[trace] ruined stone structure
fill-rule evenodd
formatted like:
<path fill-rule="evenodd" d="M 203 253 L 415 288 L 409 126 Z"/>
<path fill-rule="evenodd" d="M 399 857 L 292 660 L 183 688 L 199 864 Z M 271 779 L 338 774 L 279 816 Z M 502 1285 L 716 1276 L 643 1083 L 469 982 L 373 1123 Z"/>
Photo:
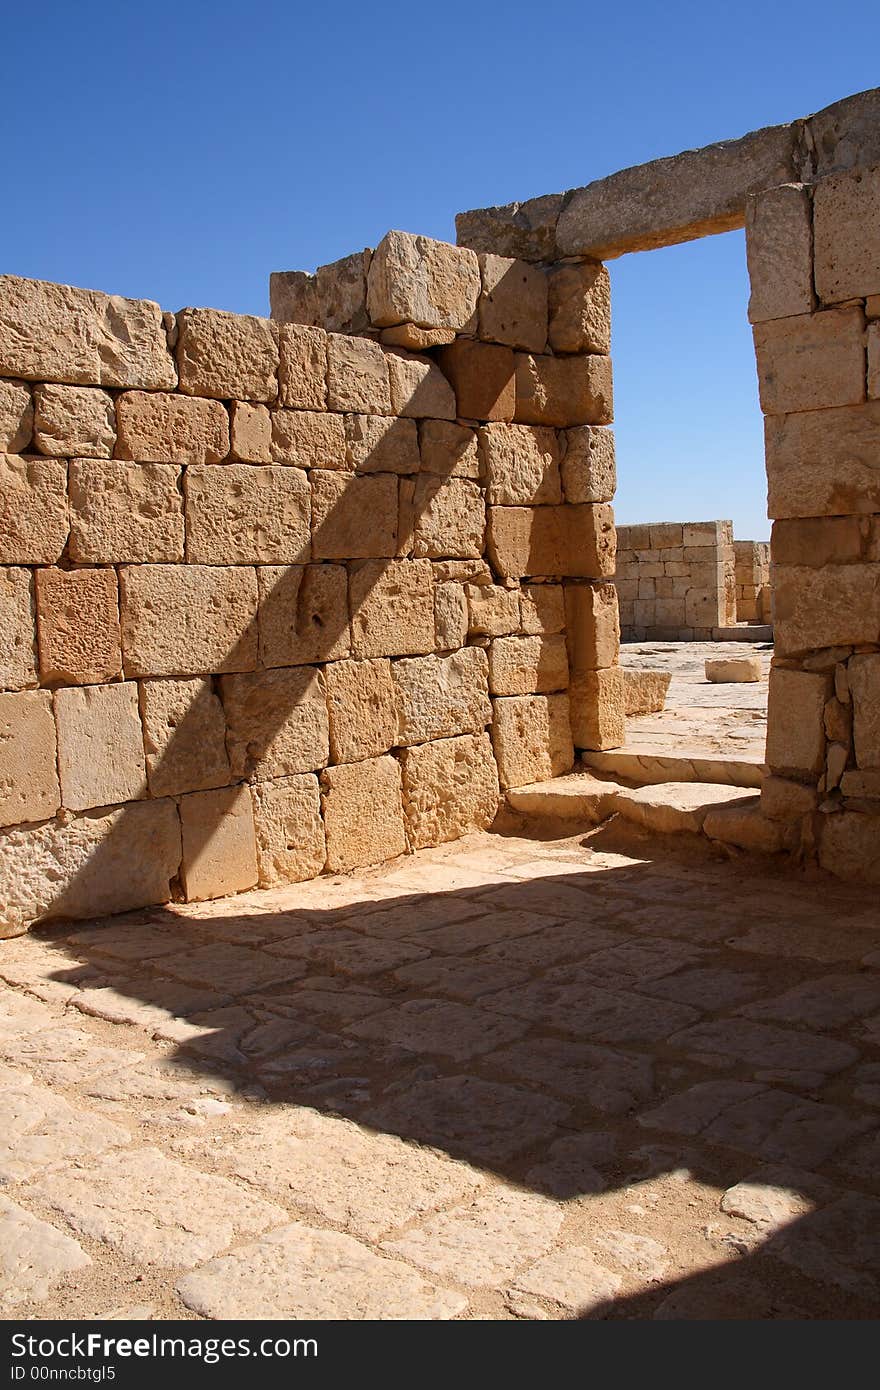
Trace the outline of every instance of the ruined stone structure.
<path fill-rule="evenodd" d="M 728 520 L 624 526 L 617 529 L 618 550 L 616 576 L 622 637 L 631 640 L 711 640 L 716 629 L 732 626 L 737 620 L 732 524 Z"/>
<path fill-rule="evenodd" d="M 770 567 L 770 547 L 768 543 L 751 541 L 733 541 L 735 571 L 736 597 L 735 605 L 737 622 L 768 624 L 772 622 Z"/>
<path fill-rule="evenodd" d="M 194 900 L 369 864 L 491 822 L 503 790 L 568 771 L 576 748 L 612 748 L 624 734 L 614 557 L 609 280 L 600 260 L 746 224 L 772 518 L 777 657 L 771 684 L 765 815 L 797 826 L 805 849 L 842 876 L 880 878 L 880 94 L 874 91 L 797 123 L 618 174 L 575 192 L 461 216 L 458 248 L 400 233 L 311 277 L 294 271 L 273 277 L 271 321 L 198 308 L 164 316 L 155 304 L 10 277 L 0 282 L 0 853 L 0 933 L 17 933 L 33 920 L 107 912 L 183 896 Z"/>

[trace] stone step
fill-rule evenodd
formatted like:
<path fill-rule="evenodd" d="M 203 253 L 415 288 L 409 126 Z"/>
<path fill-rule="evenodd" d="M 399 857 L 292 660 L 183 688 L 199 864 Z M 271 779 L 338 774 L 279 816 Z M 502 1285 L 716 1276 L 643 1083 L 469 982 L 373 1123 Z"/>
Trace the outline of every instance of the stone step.
<path fill-rule="evenodd" d="M 735 756 L 708 751 L 697 751 L 687 754 L 671 754 L 668 745 L 654 748 L 646 744 L 635 748 L 622 748 L 599 752 L 585 751 L 581 753 L 581 761 L 588 768 L 641 785 L 647 785 L 672 781 L 714 783 L 738 787 L 759 788 L 766 768 L 759 757 L 747 754 Z"/>
<path fill-rule="evenodd" d="M 622 788 L 616 782 L 602 781 L 588 774 L 574 773 L 544 782 L 508 789 L 506 796 L 509 806 L 520 813 L 538 818 L 559 819 L 593 823 L 600 822 L 613 812 L 613 795 Z"/>
<path fill-rule="evenodd" d="M 700 833 L 708 816 L 735 803 L 747 804 L 754 808 L 758 799 L 750 789 L 695 781 L 674 781 L 635 788 L 620 788 L 610 799 L 614 812 L 650 830 L 662 833 L 690 832 Z"/>
<path fill-rule="evenodd" d="M 714 641 L 739 641 L 756 643 L 773 641 L 773 627 L 769 624 L 742 624 L 737 626 L 717 627 L 712 630 Z"/>

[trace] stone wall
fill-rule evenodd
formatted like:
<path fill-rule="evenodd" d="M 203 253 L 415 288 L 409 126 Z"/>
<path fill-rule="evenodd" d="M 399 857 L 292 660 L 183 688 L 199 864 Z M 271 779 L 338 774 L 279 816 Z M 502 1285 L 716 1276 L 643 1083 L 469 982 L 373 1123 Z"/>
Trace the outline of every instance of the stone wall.
<path fill-rule="evenodd" d="M 772 622 L 772 615 L 770 571 L 770 543 L 734 540 L 733 544 L 734 552 L 736 592 L 736 621 L 745 623 L 768 624 Z"/>
<path fill-rule="evenodd" d="M 115 911 L 179 898 L 200 899 L 357 868 L 488 825 L 504 788 L 568 771 L 576 746 L 606 747 L 623 736 L 611 500 L 614 484 L 607 273 L 598 265 L 550 271 L 394 233 L 376 249 L 312 277 L 280 276 L 273 286 L 274 321 L 195 308 L 164 316 L 156 304 L 11 277 L 0 278 L 0 826 L 0 936 L 38 920 Z"/>
<path fill-rule="evenodd" d="M 618 549 L 616 579 L 619 601 L 621 633 L 625 640 L 711 640 L 715 628 L 732 625 L 736 620 L 736 602 L 732 524 L 729 520 L 704 522 L 658 523 L 617 527 Z"/>
<path fill-rule="evenodd" d="M 772 818 L 800 821 L 806 846 L 817 846 L 821 864 L 840 875 L 880 880 L 880 166 L 833 175 L 810 186 L 787 184 L 756 197 L 747 211 L 747 244 L 752 290 L 750 303 L 765 424 L 774 591 L 776 655 L 771 673 L 767 757 L 772 774 L 763 786 L 762 806 Z"/>

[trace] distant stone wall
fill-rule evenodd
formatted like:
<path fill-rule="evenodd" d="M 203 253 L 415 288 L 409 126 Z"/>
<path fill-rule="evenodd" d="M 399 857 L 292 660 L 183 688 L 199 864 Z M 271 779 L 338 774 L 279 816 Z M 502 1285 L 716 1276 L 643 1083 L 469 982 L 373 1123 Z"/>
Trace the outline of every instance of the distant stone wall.
<path fill-rule="evenodd" d="M 736 622 L 736 604 L 732 523 L 728 521 L 656 523 L 617 527 L 618 551 L 616 576 L 622 637 L 626 640 L 711 640 L 714 629 Z"/>
<path fill-rule="evenodd" d="M 614 483 L 607 273 L 598 265 L 549 271 L 393 233 L 378 248 L 313 277 L 280 277 L 272 291 L 275 321 L 196 308 L 164 316 L 156 304 L 12 277 L 0 278 L 0 837 L 0 936 L 53 917 L 82 917 L 181 898 L 202 899 L 368 865 L 491 823 L 503 789 L 568 771 L 577 746 L 603 748 L 623 739 L 611 506 Z"/>
<path fill-rule="evenodd" d="M 761 624 L 772 623 L 770 575 L 770 543 L 747 541 L 734 541 L 736 596 L 736 618 L 738 622 Z"/>

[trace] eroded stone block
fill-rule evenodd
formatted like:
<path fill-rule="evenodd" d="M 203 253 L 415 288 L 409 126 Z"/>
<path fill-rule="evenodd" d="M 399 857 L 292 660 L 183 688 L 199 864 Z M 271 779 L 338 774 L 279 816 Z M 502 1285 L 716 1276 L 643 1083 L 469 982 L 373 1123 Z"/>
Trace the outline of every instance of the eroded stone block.
<path fill-rule="evenodd" d="M 314 469 L 309 476 L 312 500 L 312 546 L 315 559 L 353 559 L 394 556 L 397 549 L 398 514 L 398 481 L 396 476 L 387 474 L 359 476 Z"/>
<path fill-rule="evenodd" d="M 139 565 L 120 569 L 121 621 L 124 667 L 127 676 L 183 675 L 254 669 L 257 663 L 257 583 L 254 568 L 213 566 Z"/>
<path fill-rule="evenodd" d="M 350 567 L 349 587 L 353 654 L 360 658 L 425 654 L 434 650 L 435 640 L 433 577 L 431 562 L 427 560 L 374 560 Z"/>
<path fill-rule="evenodd" d="M 818 648 L 875 643 L 880 629 L 880 578 L 876 564 L 829 565 L 819 569 L 802 566 L 776 565 L 774 571 L 774 637 L 777 655 L 792 655 Z"/>
<path fill-rule="evenodd" d="M 279 410 L 271 412 L 272 446 L 272 461 L 292 464 L 303 469 L 344 469 L 346 465 L 346 439 L 342 417 L 338 415 L 304 410 Z"/>
<path fill-rule="evenodd" d="M 437 559 L 445 557 L 476 558 L 482 555 L 485 529 L 485 505 L 482 491 L 476 483 L 464 478 L 441 478 L 435 475 L 422 475 L 414 480 L 401 482 L 401 505 L 400 550 L 404 549 L 410 537 L 412 552 L 416 557 Z"/>
<path fill-rule="evenodd" d="M 144 744 L 139 714 L 136 682 L 122 682 L 109 685 L 61 688 L 55 692 L 54 700 L 58 739 L 58 763 L 63 805 L 72 810 L 84 810 L 139 799 L 146 794 Z"/>
<path fill-rule="evenodd" d="M 557 507 L 490 507 L 488 513 L 488 551 L 493 564 L 502 576 L 513 578 L 529 576 L 584 577 L 599 578 L 614 571 L 615 537 L 612 508 L 605 505 L 565 505 Z"/>
<path fill-rule="evenodd" d="M 570 771 L 574 760 L 568 694 L 505 697 L 493 700 L 492 742 L 502 787 L 526 785 L 538 781 L 544 781 Z"/>
<path fill-rule="evenodd" d="M 611 338 L 610 278 L 606 267 L 597 263 L 583 263 L 557 266 L 549 276 L 549 343 L 554 352 L 609 355 Z"/>
<path fill-rule="evenodd" d="M 492 711 L 489 700 L 487 655 L 480 647 L 466 647 L 446 657 L 432 655 L 394 662 L 392 669 L 398 715 L 398 744 L 405 746 L 465 733 L 481 731 L 492 719 Z"/>
<path fill-rule="evenodd" d="M 0 694 L 0 826 L 44 820 L 54 815 L 60 805 L 60 796 L 56 765 L 56 741 L 51 694 L 46 691 L 25 691 L 13 694 Z"/>
<path fill-rule="evenodd" d="M 184 484 L 188 563 L 277 564 L 302 562 L 310 558 L 310 490 L 306 473 L 293 467 L 244 464 L 230 464 L 223 468 L 190 466 L 185 473 Z"/>
<path fill-rule="evenodd" d="M 525 262 L 493 254 L 484 254 L 478 257 L 483 286 L 479 302 L 479 337 L 491 342 L 538 353 L 544 352 L 547 341 L 548 319 L 548 284 L 546 272 Z"/>
<path fill-rule="evenodd" d="M 68 537 L 67 464 L 56 460 L 27 458 L 9 454 L 0 456 L 0 564 L 52 564 L 60 558 Z"/>
<path fill-rule="evenodd" d="M 765 419 L 765 444 L 769 493 L 768 512 L 772 518 L 863 515 L 880 512 L 880 474 L 875 464 L 880 448 L 880 401 L 837 409 L 809 410 Z"/>
<path fill-rule="evenodd" d="M 542 356 L 517 353 L 516 358 L 516 419 L 527 423 L 563 427 L 586 424 L 603 425 L 610 423 L 613 417 L 612 371 L 610 356 L 600 355 L 560 357 Z"/>
<path fill-rule="evenodd" d="M 317 777 L 310 773 L 256 784 L 252 788 L 259 882 L 262 887 L 272 887 L 313 878 L 322 872 L 326 858 L 326 848 Z"/>
<path fill-rule="evenodd" d="M 176 465 L 83 459 L 71 459 L 69 479 L 70 533 L 70 558 L 77 562 L 95 564 L 179 562 L 183 560 L 185 535 L 183 501 L 180 488 L 181 469 Z"/>
<path fill-rule="evenodd" d="M 367 302 L 372 323 L 379 326 L 410 323 L 429 328 L 452 328 L 458 331 L 471 331 L 475 325 L 476 311 L 481 284 L 478 260 L 473 252 L 425 237 L 392 230 L 382 240 L 374 251 L 367 278 Z"/>
<path fill-rule="evenodd" d="M 616 466 L 614 436 L 611 429 L 583 426 L 565 431 L 565 447 L 561 465 L 561 477 L 566 501 L 570 503 L 601 503 L 612 501 L 616 488 Z"/>
<path fill-rule="evenodd" d="M 231 430 L 230 457 L 240 462 L 269 463 L 274 461 L 272 451 L 272 417 L 266 406 L 239 401 L 231 401 Z"/>
<path fill-rule="evenodd" d="M 831 691 L 831 681 L 827 675 L 773 667 L 770 672 L 768 705 L 767 764 L 775 770 L 818 774 L 823 767 L 825 752 L 824 708 Z"/>
<path fill-rule="evenodd" d="M 390 660 L 376 659 L 368 661 L 345 661 L 332 663 L 325 672 L 329 718 L 330 758 L 333 763 L 350 763 L 381 755 L 397 743 L 397 707 Z"/>
<path fill-rule="evenodd" d="M 360 473 L 382 472 L 404 474 L 413 474 L 419 471 L 420 463 L 418 428 L 415 420 L 371 415 L 346 415 L 344 419 L 345 445 L 345 461 L 348 467 Z"/>
<path fill-rule="evenodd" d="M 258 882 L 258 874 L 253 810 L 250 789 L 242 786 L 194 793 L 181 798 L 179 805 L 182 834 L 182 857 L 181 874 L 186 901 L 201 901 L 247 890 Z"/>
<path fill-rule="evenodd" d="M 473 830 L 484 829 L 492 823 L 498 808 L 499 794 L 498 773 L 488 733 L 444 739 L 405 750 L 402 757 L 404 806 L 410 842 L 414 849 L 436 845 L 459 837 Z"/>
<path fill-rule="evenodd" d="M 847 672 L 852 699 L 854 735 L 856 759 L 859 768 L 880 768 L 880 655 L 865 655 L 854 655 L 848 663 Z"/>
<path fill-rule="evenodd" d="M 620 630 L 617 593 L 614 583 L 592 585 L 584 584 L 568 584 L 564 586 L 566 627 L 569 661 L 573 672 L 593 671 L 615 665 L 618 659 Z"/>
<path fill-rule="evenodd" d="M 452 385 L 455 393 L 459 418 L 478 421 L 513 420 L 516 409 L 515 354 L 511 348 L 460 338 L 447 347 L 440 349 L 437 356 L 439 366 Z"/>
<path fill-rule="evenodd" d="M 559 465 L 560 452 L 556 433 L 553 429 L 496 422 L 484 427 L 478 433 L 490 504 L 511 506 L 560 503 L 562 499 Z"/>
<path fill-rule="evenodd" d="M 813 201 L 816 290 L 826 304 L 880 293 L 880 167 L 870 169 L 861 168 L 820 180 L 815 187 Z"/>
<path fill-rule="evenodd" d="M 38 646 L 41 676 L 44 681 L 62 681 L 77 684 L 90 684 L 115 679 L 121 672 L 120 624 L 116 574 L 110 567 L 67 571 L 51 568 L 36 571 L 36 588 L 38 623 Z M 109 797 L 104 804 L 126 797 Z"/>
<path fill-rule="evenodd" d="M 521 621 L 523 632 L 531 634 L 549 634 L 561 632 L 566 626 L 563 586 L 554 584 L 536 584 L 522 586 L 520 593 Z"/>
<path fill-rule="evenodd" d="M 41 385 L 35 389 L 33 432 L 35 448 L 44 455 L 96 457 L 108 458 L 112 456 L 116 437 L 115 410 L 112 398 L 106 391 L 92 388 L 58 385 Z"/>
<path fill-rule="evenodd" d="M 561 635 L 551 636 L 501 636 L 492 641 L 489 651 L 489 687 L 493 695 L 503 696 L 553 692 L 567 689 L 569 674 L 565 640 Z"/>
<path fill-rule="evenodd" d="M 575 747 L 581 749 L 600 750 L 622 746 L 625 736 L 625 699 L 622 674 L 618 666 L 605 669 L 572 673 L 570 689 L 570 712 L 572 733 Z"/>
<path fill-rule="evenodd" d="M 300 665 L 325 661 L 337 661 L 349 655 L 350 643 L 347 598 L 347 574 L 343 566 L 324 564 L 289 567 L 263 566 L 258 567 L 260 656 L 262 664 L 269 667 Z"/>
<path fill-rule="evenodd" d="M 761 193 L 749 201 L 746 211 L 746 246 L 751 292 L 749 303 L 749 318 L 752 323 L 810 313 L 814 309 L 812 206 L 810 190 L 801 185 L 785 184 Z"/>
<path fill-rule="evenodd" d="M 481 585 L 468 583 L 465 587 L 468 609 L 468 630 L 471 635 L 494 637 L 512 634 L 519 630 L 521 621 L 519 588 L 507 588 L 493 584 Z"/>
<path fill-rule="evenodd" d="M 180 390 L 189 395 L 225 399 L 235 398 L 246 401 L 273 401 L 278 393 L 277 375 L 279 359 L 278 327 L 269 320 L 253 316 L 228 313 L 213 309 L 186 308 L 177 315 L 178 338 L 176 348 Z"/>
<path fill-rule="evenodd" d="M 386 755 L 352 764 L 328 768 L 321 774 L 322 806 L 327 843 L 327 868 L 332 872 L 341 872 L 390 859 L 406 851 L 406 842 L 400 766 L 393 757 Z"/>
<path fill-rule="evenodd" d="M 147 680 L 140 683 L 139 697 L 149 790 L 152 796 L 168 796 L 225 786 L 231 779 L 226 743 L 226 725 L 222 706 L 210 680 L 196 677 Z"/>
<path fill-rule="evenodd" d="M 118 396 L 116 404 L 117 432 L 116 456 L 120 459 L 143 462 L 198 464 L 217 463 L 229 453 L 229 419 L 225 406 L 221 402 L 169 394 L 131 391 Z"/>
<path fill-rule="evenodd" d="M 393 414 L 387 356 L 379 344 L 365 338 L 350 338 L 331 333 L 327 339 L 328 347 L 327 403 L 331 410 L 366 414 L 387 415 Z"/>
<path fill-rule="evenodd" d="M 391 351 L 386 354 L 392 409 L 395 414 L 404 417 L 454 420 L 457 413 L 455 395 L 448 381 L 436 363 L 427 358 Z"/>
<path fill-rule="evenodd" d="M 23 381 L 0 380 L 0 453 L 15 453 L 27 448 L 31 440 L 34 414 L 30 388 Z"/>
<path fill-rule="evenodd" d="M 221 677 L 220 686 L 227 726 L 227 745 L 233 777 L 261 780 L 315 770 L 326 765 L 329 755 L 329 734 L 323 675 L 314 667 L 297 667 Z"/>
<path fill-rule="evenodd" d="M 773 415 L 851 405 L 865 400 L 865 322 L 862 307 L 836 309 L 756 324 L 754 330 L 761 406 L 765 414 Z"/>
<path fill-rule="evenodd" d="M 286 324 L 279 329 L 279 400 L 282 405 L 302 410 L 322 411 L 327 405 L 328 338 L 322 328 Z"/>
<path fill-rule="evenodd" d="M 14 567 L 0 567 L 0 689 L 23 689 L 37 684 L 37 674 L 35 640 L 35 614 L 32 590 L 32 576 L 28 569 Z"/>
<path fill-rule="evenodd" d="M 421 464 L 423 471 L 446 477 L 458 476 L 476 479 L 480 478 L 480 461 L 476 432 L 466 427 L 444 420 L 422 420 L 419 425 Z"/>

